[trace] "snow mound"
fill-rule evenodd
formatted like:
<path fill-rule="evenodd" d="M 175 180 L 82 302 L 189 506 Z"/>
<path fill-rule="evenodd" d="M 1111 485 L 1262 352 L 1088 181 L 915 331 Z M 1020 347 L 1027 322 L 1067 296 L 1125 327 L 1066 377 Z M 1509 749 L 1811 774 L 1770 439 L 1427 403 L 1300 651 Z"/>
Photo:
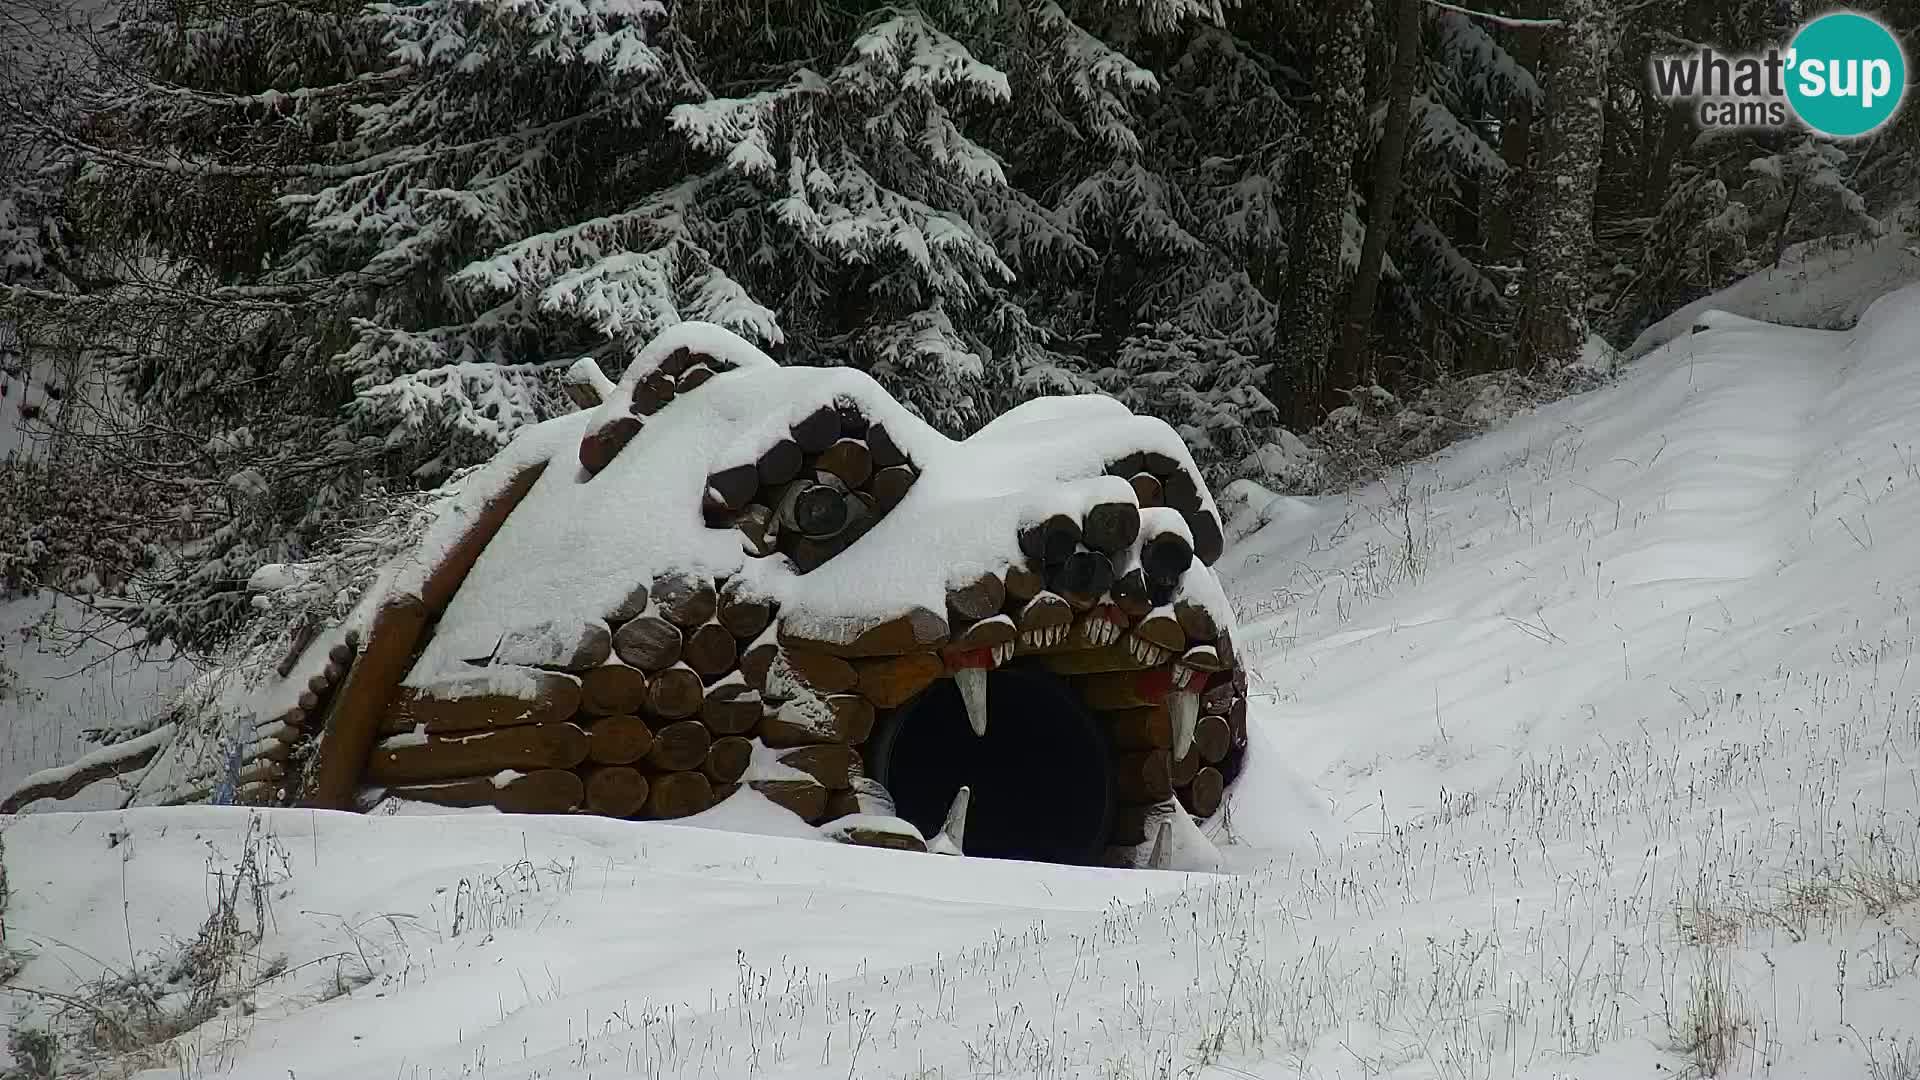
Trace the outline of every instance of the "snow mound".
<path fill-rule="evenodd" d="M 469 483 L 480 494 L 505 486 L 505 478 L 535 459 L 552 462 L 487 548 L 449 607 L 408 682 L 419 685 L 465 668 L 468 657 L 489 655 L 501 636 L 529 618 L 528 598 L 538 597 L 538 619 L 597 620 L 623 603 L 635 585 L 670 571 L 733 576 L 780 603 L 787 630 L 815 636 L 842 635 L 917 607 L 944 612 L 946 589 L 1003 569 L 1018 556 L 1019 528 L 1057 512 L 1077 515 L 1098 501 L 1134 499 L 1126 480 L 1104 474 L 1109 463 L 1137 450 L 1164 453 L 1197 477 L 1200 473 L 1179 435 L 1162 420 L 1134 415 L 1113 399 L 1091 395 L 1037 399 L 1007 412 L 965 441 L 950 440 L 917 418 L 865 374 L 851 369 L 782 369 L 748 343 L 717 327 L 683 323 L 644 351 L 635 368 L 657 367 L 672 350 L 685 346 L 721 356 L 736 365 L 662 407 L 603 469 L 591 475 L 576 463 L 575 448 L 584 432 L 604 426 L 612 403 L 532 427 Z M 754 461 L 810 414 L 830 403 L 855 408 L 884 429 L 921 472 L 904 499 L 845 552 L 803 576 L 782 558 L 749 559 L 736 530 L 708 528 L 701 506 L 710 474 Z M 422 567 L 458 533 L 458 518 L 433 533 L 412 565 Z M 1201 491 L 1203 511 L 1217 514 L 1210 495 Z M 1222 602 L 1215 615 L 1231 618 Z"/>
<path fill-rule="evenodd" d="M 1719 310 L 1772 324 L 1827 329 L 1852 328 L 1866 310 L 1882 296 L 1920 279 L 1920 238 L 1898 231 L 1874 238 L 1838 237 L 1799 243 L 1787 249 L 1776 266 L 1750 276 L 1725 289 L 1686 305 L 1643 331 L 1626 350 L 1627 357 L 1637 358 L 1693 330 L 1703 315 Z"/>

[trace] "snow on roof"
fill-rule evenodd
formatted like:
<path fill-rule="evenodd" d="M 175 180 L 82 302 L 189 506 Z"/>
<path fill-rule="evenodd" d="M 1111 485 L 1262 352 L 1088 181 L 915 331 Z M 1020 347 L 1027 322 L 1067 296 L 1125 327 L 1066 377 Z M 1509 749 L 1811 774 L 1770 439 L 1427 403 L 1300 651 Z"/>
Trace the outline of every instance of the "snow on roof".
<path fill-rule="evenodd" d="M 865 374 L 851 369 L 783 368 L 731 332 L 704 324 L 680 324 L 647 346 L 620 382 L 622 391 L 600 407 L 531 427 L 465 483 L 455 505 L 476 506 L 533 460 L 552 462 L 488 546 L 445 613 L 408 682 L 414 686 L 466 668 L 465 658 L 488 654 L 502 632 L 543 619 L 600 618 L 617 607 L 636 585 L 671 570 L 740 577 L 779 603 L 788 628 L 843 634 L 918 607 L 944 612 L 946 590 L 1016 561 L 1020 526 L 1059 512 L 1078 514 L 1098 501 L 1133 499 L 1126 480 L 1104 474 L 1109 463 L 1135 451 L 1158 451 L 1199 475 L 1183 440 L 1163 420 L 1133 415 L 1116 400 L 1095 396 L 1044 398 L 1014 408 L 962 443 L 946 438 L 911 413 Z M 710 474 L 755 460 L 809 415 L 830 402 L 851 406 L 884 429 L 922 472 L 903 500 L 847 550 L 804 576 L 782 557 L 749 558 L 737 530 L 708 527 L 701 506 Z M 603 470 L 590 474 L 576 459 L 580 437 L 622 411 L 630 388 L 682 345 L 731 363 L 731 368 L 659 409 Z M 461 529 L 467 514 L 432 529 L 419 554 L 393 576 L 394 587 L 417 589 L 421 572 Z M 1203 508 L 1218 513 L 1203 490 Z"/>

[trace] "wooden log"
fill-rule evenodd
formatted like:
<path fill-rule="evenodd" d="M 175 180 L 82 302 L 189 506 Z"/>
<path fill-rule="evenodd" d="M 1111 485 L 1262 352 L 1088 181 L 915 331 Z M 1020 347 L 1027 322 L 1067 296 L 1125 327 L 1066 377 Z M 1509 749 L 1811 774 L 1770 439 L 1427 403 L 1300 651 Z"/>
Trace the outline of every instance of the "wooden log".
<path fill-rule="evenodd" d="M 1163 505 L 1162 486 L 1159 478 L 1148 472 L 1142 471 L 1130 476 L 1129 481 L 1135 493 L 1137 505 L 1141 508 L 1157 507 Z"/>
<path fill-rule="evenodd" d="M 402 687 L 379 728 L 383 734 L 397 734 L 423 728 L 428 735 L 480 731 L 567 720 L 579 710 L 582 700 L 581 679 L 570 674 L 526 668 L 495 668 L 421 687 Z"/>
<path fill-rule="evenodd" d="M 1140 454 L 1141 468 L 1159 477 L 1164 480 L 1182 469 L 1180 463 L 1172 456 L 1159 451 L 1143 450 Z"/>
<path fill-rule="evenodd" d="M 770 623 L 774 606 L 772 600 L 752 594 L 736 577 L 720 595 L 717 617 L 722 625 L 736 638 L 744 642 L 749 642 L 758 637 Z"/>
<path fill-rule="evenodd" d="M 575 772 L 559 769 L 540 769 L 504 778 L 481 776 L 426 784 L 389 787 L 386 792 L 391 797 L 452 807 L 493 806 L 507 813 L 568 813 L 584 802 L 584 786 Z"/>
<path fill-rule="evenodd" d="M 1105 555 L 1095 551 L 1080 550 L 1070 554 L 1049 577 L 1048 589 L 1064 598 L 1076 611 L 1087 611 L 1101 600 L 1113 583 L 1114 575 L 1111 560 Z"/>
<path fill-rule="evenodd" d="M 1202 489 L 1198 480 L 1192 473 L 1184 468 L 1178 468 L 1163 478 L 1163 500 L 1165 505 L 1181 512 L 1183 516 L 1199 512 L 1202 507 Z"/>
<path fill-rule="evenodd" d="M 650 768 L 668 772 L 683 771 L 700 767 L 712 746 L 712 738 L 707 728 L 697 721 L 686 720 L 667 724 L 658 728 L 644 760 Z"/>
<path fill-rule="evenodd" d="M 859 756 L 850 746 L 835 744 L 819 744 L 788 750 L 777 756 L 781 763 L 809 774 L 824 787 L 830 790 L 844 789 L 849 787 L 858 767 Z"/>
<path fill-rule="evenodd" d="M 359 657 L 333 700 L 324 724 L 324 734 L 303 803 L 316 809 L 350 809 L 389 700 L 412 662 L 413 653 L 430 617 L 424 600 L 403 596 L 387 601 L 376 614 Z"/>
<path fill-rule="evenodd" d="M 876 718 L 875 706 L 865 698 L 855 694 L 834 694 L 823 699 L 803 699 L 784 703 L 761 719 L 760 737 L 771 748 L 786 748 L 828 744 L 856 745 L 865 742 L 871 734 Z"/>
<path fill-rule="evenodd" d="M 1082 542 L 1090 549 L 1111 556 L 1131 548 L 1137 539 L 1140 527 L 1139 506 L 1132 502 L 1106 502 L 1097 504 L 1087 511 L 1082 520 Z"/>
<path fill-rule="evenodd" d="M 866 439 L 870 426 L 870 422 L 857 403 L 843 399 L 835 402 L 835 407 L 840 419 L 842 436 Z"/>
<path fill-rule="evenodd" d="M 739 781 L 748 769 L 752 755 L 752 742 L 741 736 L 726 736 L 714 740 L 702 765 L 702 770 L 713 782 L 727 784 Z"/>
<path fill-rule="evenodd" d="M 1084 703 L 1091 709 L 1106 711 L 1138 708 L 1162 704 L 1170 681 L 1166 668 L 1154 668 L 1140 671 L 1122 671 L 1082 676 L 1074 680 Z"/>
<path fill-rule="evenodd" d="M 652 598 L 659 613 L 668 621 L 683 630 L 692 630 L 713 619 L 718 609 L 717 592 L 711 580 L 703 576 L 685 572 L 671 572 L 656 578 L 651 589 Z"/>
<path fill-rule="evenodd" d="M 881 470 L 896 467 L 911 466 L 911 461 L 894 440 L 883 423 L 870 424 L 866 437 L 875 468 Z"/>
<path fill-rule="evenodd" d="M 167 736 L 148 735 L 113 746 L 104 747 L 87 756 L 93 760 L 76 767 L 44 770 L 30 776 L 0 803 L 0 815 L 14 814 L 29 804 L 46 799 L 61 800 L 71 798 L 94 783 L 127 774 L 146 767 L 160 750 L 168 744 Z"/>
<path fill-rule="evenodd" d="M 783 549 L 798 574 L 808 573 L 822 565 L 842 550 L 844 545 L 837 539 L 821 540 L 789 534 L 784 542 Z"/>
<path fill-rule="evenodd" d="M 607 381 L 597 364 L 591 358 L 584 358 L 575 362 L 562 377 L 563 390 L 578 412 L 597 408 L 604 400 L 601 388 Z"/>
<path fill-rule="evenodd" d="M 724 469 L 709 475 L 707 483 L 707 491 L 711 500 L 727 511 L 736 512 L 741 511 L 751 503 L 760 486 L 760 474 L 756 464 L 743 464 Z"/>
<path fill-rule="evenodd" d="M 682 652 L 684 662 L 702 676 L 709 678 L 717 677 L 733 669 L 738 659 L 737 643 L 733 634 L 716 619 L 701 625 L 687 634 Z"/>
<path fill-rule="evenodd" d="M 1174 736 L 1173 725 L 1167 707 L 1160 705 L 1100 714 L 1108 719 L 1114 746 L 1130 751 L 1153 750 L 1167 750 L 1172 747 Z"/>
<path fill-rule="evenodd" d="M 1041 662 L 1049 670 L 1061 675 L 1083 675 L 1144 670 L 1148 666 L 1131 653 L 1125 642 L 1102 647 L 1078 648 L 1045 654 Z"/>
<path fill-rule="evenodd" d="M 1130 631 L 1134 636 L 1174 653 L 1183 653 L 1187 647 L 1187 639 L 1171 607 L 1156 607 L 1144 617 L 1135 621 Z"/>
<path fill-rule="evenodd" d="M 885 512 L 903 501 L 917 479 L 918 473 L 912 466 L 897 465 L 891 467 L 878 469 L 867 483 L 866 490 L 873 496 L 880 511 Z"/>
<path fill-rule="evenodd" d="M 649 680 L 644 672 L 620 662 L 611 662 L 581 674 L 581 712 L 590 717 L 600 717 L 635 713 L 643 707 L 647 699 Z"/>
<path fill-rule="evenodd" d="M 1031 599 L 1045 589 L 1045 579 L 1042 572 L 1029 563 L 1022 562 L 1010 565 L 1004 576 L 1004 583 L 1010 604 L 1023 603 Z"/>
<path fill-rule="evenodd" d="M 858 681 L 858 674 L 852 663 L 838 656 L 806 648 L 784 648 L 774 666 L 787 678 L 796 679 L 806 687 L 822 694 L 842 693 L 854 688 Z"/>
<path fill-rule="evenodd" d="M 866 443 L 857 439 L 841 438 L 821 453 L 816 463 L 816 468 L 839 478 L 849 490 L 860 488 L 867 483 L 873 474 L 873 462 L 871 453 Z"/>
<path fill-rule="evenodd" d="M 1001 612 L 1006 603 L 1007 591 L 1004 582 L 998 574 L 985 573 L 962 585 L 950 588 L 947 593 L 947 604 L 954 625 L 973 623 L 993 617 Z"/>
<path fill-rule="evenodd" d="M 790 434 L 797 447 L 806 454 L 820 454 L 841 438 L 843 425 L 838 409 L 831 405 L 822 407 L 790 427 Z"/>
<path fill-rule="evenodd" d="M 1178 581 L 1192 563 L 1192 549 L 1186 538 L 1173 531 L 1162 531 L 1150 536 L 1142 548 L 1140 558 L 1141 565 L 1150 581 Z"/>
<path fill-rule="evenodd" d="M 829 796 L 828 789 L 809 777 L 788 779 L 759 779 L 747 781 L 747 785 L 774 803 L 783 807 L 809 823 L 819 822 L 826 813 Z"/>
<path fill-rule="evenodd" d="M 844 496 L 849 518 L 848 524 L 838 539 L 842 544 L 850 546 L 877 524 L 881 516 L 877 499 L 870 493 L 863 491 L 854 491 Z"/>
<path fill-rule="evenodd" d="M 803 463 L 803 455 L 799 444 L 789 437 L 778 441 L 760 456 L 756 463 L 760 482 L 763 487 L 778 487 L 791 481 L 798 475 Z"/>
<path fill-rule="evenodd" d="M 1183 801 L 1189 813 L 1198 818 L 1211 817 L 1219 808 L 1223 799 L 1225 785 L 1223 773 L 1211 766 L 1206 766 L 1199 769 L 1187 788 L 1186 796 Z"/>
<path fill-rule="evenodd" d="M 1189 670 L 1211 674 L 1225 670 L 1226 665 L 1222 660 L 1215 646 L 1211 644 L 1200 644 L 1190 646 L 1181 654 L 1178 663 Z"/>
<path fill-rule="evenodd" d="M 631 392 L 631 412 L 640 417 L 654 416 L 678 395 L 674 377 L 676 373 L 657 368 L 636 380 Z"/>
<path fill-rule="evenodd" d="M 945 667 L 939 656 L 932 653 L 914 653 L 901 656 L 860 662 L 856 665 L 858 693 L 878 707 L 893 708 L 905 704 L 943 674 Z"/>
<path fill-rule="evenodd" d="M 791 626 L 783 619 L 780 631 L 781 644 L 786 647 L 808 649 L 848 658 L 883 656 L 934 650 L 948 642 L 949 630 L 945 616 L 923 608 L 915 608 L 905 614 L 866 626 L 848 640 L 836 640 L 815 636 Z M 850 631 L 860 623 L 846 627 Z"/>
<path fill-rule="evenodd" d="M 1219 637 L 1219 628 L 1217 622 L 1207 607 L 1189 598 L 1183 597 L 1174 602 L 1174 615 L 1189 641 L 1196 643 L 1212 643 Z"/>
<path fill-rule="evenodd" d="M 496 665 L 513 665 L 583 672 L 605 663 L 611 654 L 612 636 L 607 624 L 597 619 L 548 619 L 511 629 L 501 637 L 491 662 Z"/>
<path fill-rule="evenodd" d="M 1225 715 L 1237 694 L 1231 678 L 1223 674 L 1210 679 L 1201 696 L 1201 707 L 1204 712 Z"/>
<path fill-rule="evenodd" d="M 846 528 L 851 516 L 843 492 L 836 488 L 803 477 L 792 482 L 782 488 L 774 505 L 777 524 L 781 535 L 824 541 L 836 536 Z M 825 554 L 813 563 L 822 562 L 833 553 L 830 545 L 823 545 L 822 550 Z"/>
<path fill-rule="evenodd" d="M 1193 535 L 1193 547 L 1195 556 L 1205 565 L 1212 566 L 1224 551 L 1224 532 L 1217 516 L 1205 510 L 1199 510 L 1185 515 L 1189 529 Z"/>
<path fill-rule="evenodd" d="M 320 704 L 320 696 L 311 690 L 304 690 L 296 699 L 301 709 L 307 713 L 311 713 L 317 710 Z"/>
<path fill-rule="evenodd" d="M 741 533 L 744 550 L 753 557 L 762 558 L 772 555 L 777 549 L 778 528 L 772 507 L 756 503 L 748 506 L 732 518 L 732 527 Z"/>
<path fill-rule="evenodd" d="M 355 646 L 344 641 L 333 645 L 329 650 L 329 664 L 338 666 L 344 675 L 345 669 L 349 666 L 355 653 Z"/>
<path fill-rule="evenodd" d="M 704 701 L 704 686 L 700 675 L 683 662 L 653 675 L 648 690 L 647 711 L 653 715 L 667 720 L 678 720 L 696 715 L 700 711 Z"/>
<path fill-rule="evenodd" d="M 634 715 L 605 716 L 593 722 L 589 728 L 588 761 L 598 764 L 615 765 L 629 765 L 646 757 L 652 747 L 654 735 L 643 719 Z"/>
<path fill-rule="evenodd" d="M 1203 764 L 1197 745 L 1189 747 L 1187 754 L 1183 757 L 1170 757 L 1170 777 L 1175 787 L 1184 787 L 1191 783 Z"/>
<path fill-rule="evenodd" d="M 1143 570 L 1137 566 L 1118 576 L 1110 591 L 1116 606 L 1131 619 L 1138 620 L 1150 613 L 1154 606 L 1149 595 L 1150 591 Z"/>
<path fill-rule="evenodd" d="M 744 785 L 736 782 L 727 784 L 715 783 L 711 784 L 712 796 L 712 805 L 717 806 L 725 802 L 740 790 Z"/>
<path fill-rule="evenodd" d="M 649 779 L 637 769 L 623 765 L 599 765 L 583 769 L 585 809 L 592 813 L 615 818 L 628 818 L 640 812 L 647 802 L 650 792 Z"/>
<path fill-rule="evenodd" d="M 625 598 L 614 606 L 605 616 L 605 621 L 613 628 L 645 612 L 650 602 L 650 584 L 644 581 L 637 584 L 627 592 Z"/>
<path fill-rule="evenodd" d="M 367 772 L 368 781 L 377 784 L 398 784 L 462 778 L 504 770 L 569 769 L 585 761 L 590 743 L 586 732 L 572 723 L 551 723 L 507 728 L 473 734 L 421 737 L 403 736 L 374 747 Z"/>
<path fill-rule="evenodd" d="M 669 820 L 687 817 L 703 812 L 713 805 L 713 788 L 708 776 L 696 771 L 681 771 L 659 774 L 650 778 L 644 816 L 655 820 Z"/>
<path fill-rule="evenodd" d="M 646 672 L 658 672 L 673 666 L 680 658 L 685 643 L 681 629 L 656 612 L 649 612 L 625 623 L 613 635 L 613 650 L 626 664 Z"/>
<path fill-rule="evenodd" d="M 1020 550 L 1030 559 L 1045 565 L 1055 565 L 1066 559 L 1081 541 L 1082 530 L 1079 522 L 1067 514 L 1054 514 L 1041 521 L 1028 524 L 1020 529 L 1017 539 Z"/>
<path fill-rule="evenodd" d="M 761 721 L 764 706 L 761 693 L 742 681 L 724 680 L 707 690 L 700 714 L 701 721 L 716 736 L 745 734 L 753 730 Z"/>
<path fill-rule="evenodd" d="M 829 795 L 825 816 L 828 821 L 852 814 L 866 814 L 878 816 L 894 816 L 897 812 L 895 801 L 882 785 L 868 777 L 854 777 L 850 788 L 833 792 Z"/>
<path fill-rule="evenodd" d="M 772 666 L 781 653 L 777 640 L 777 629 L 770 627 L 742 652 L 739 668 L 743 679 L 749 687 L 762 692 L 766 691 L 768 675 Z"/>
<path fill-rule="evenodd" d="M 975 622 L 956 633 L 948 647 L 948 651 L 971 651 L 983 648 L 990 648 L 1013 641 L 1017 635 L 1017 626 L 1013 617 L 1005 614 L 997 614 Z"/>
<path fill-rule="evenodd" d="M 1225 716 L 1211 714 L 1200 717 L 1195 730 L 1195 745 L 1203 762 L 1213 764 L 1220 762 L 1227 756 L 1231 746 L 1231 728 Z"/>
<path fill-rule="evenodd" d="M 697 354 L 690 348 L 682 346 L 672 350 L 656 364 L 655 370 L 670 376 L 678 376 L 697 363 L 707 362 L 708 359 L 704 353 Z"/>
<path fill-rule="evenodd" d="M 1170 755 L 1167 750 L 1153 750 L 1122 753 L 1115 758 L 1113 774 L 1116 794 L 1122 802 L 1133 804 L 1151 804 L 1170 798 L 1174 788 L 1170 773 Z"/>
<path fill-rule="evenodd" d="M 641 418 L 629 414 L 619 416 L 590 428 L 582 438 L 578 450 L 578 459 L 581 466 L 590 476 L 596 474 L 606 467 L 643 427 Z"/>
<path fill-rule="evenodd" d="M 845 844 L 900 851 L 923 853 L 927 851 L 926 841 L 908 830 L 913 826 L 901 820 L 895 828 L 886 828 L 875 825 L 850 823 L 846 828 L 825 830 L 834 841 Z"/>
<path fill-rule="evenodd" d="M 1023 605 L 1016 621 L 1020 645 L 1024 648 L 1048 647 L 1064 641 L 1073 620 L 1073 609 L 1064 599 L 1051 592 L 1043 591 Z"/>
<path fill-rule="evenodd" d="M 703 363 L 692 367 L 678 376 L 675 381 L 676 397 L 685 395 L 703 385 L 717 373 Z"/>

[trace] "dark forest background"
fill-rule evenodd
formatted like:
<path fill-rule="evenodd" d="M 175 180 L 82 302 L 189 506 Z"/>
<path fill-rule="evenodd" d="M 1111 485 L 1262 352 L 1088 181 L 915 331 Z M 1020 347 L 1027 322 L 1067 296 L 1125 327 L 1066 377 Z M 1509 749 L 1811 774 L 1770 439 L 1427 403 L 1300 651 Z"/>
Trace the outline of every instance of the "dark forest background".
<path fill-rule="evenodd" d="M 299 558 L 488 454 L 520 428 L 568 409 L 559 374 L 584 355 L 613 375 L 662 326 L 693 318 L 725 324 L 789 364 L 857 366 L 954 436 L 1032 394 L 1101 391 L 1178 426 L 1215 483 L 1246 476 L 1287 491 L 1335 489 L 1366 470 L 1301 467 L 1329 447 L 1365 441 L 1373 464 L 1440 445 L 1468 424 L 1447 407 L 1489 389 L 1535 401 L 1584 385 L 1589 334 L 1623 346 L 1654 320 L 1817 237 L 1839 244 L 1908 227 L 1920 176 L 1920 108 L 1866 139 L 1838 143 L 1798 131 L 1709 132 L 1648 94 L 1647 58 L 1704 44 L 1733 51 L 1783 43 L 1815 9 L 1749 0 L 1523 0 L 1474 11 L 1428 0 L 797 2 L 786 0 L 140 0 L 86 13 L 43 0 L 0 0 L 0 379 L 24 389 L 1 402 L 59 436 L 0 474 L 0 573 L 8 590 L 48 585 L 88 592 L 101 609 L 186 645 L 213 645 L 246 614 L 245 580 L 260 563 Z M 1866 6 L 1912 43 L 1920 6 L 1896 0 Z"/>

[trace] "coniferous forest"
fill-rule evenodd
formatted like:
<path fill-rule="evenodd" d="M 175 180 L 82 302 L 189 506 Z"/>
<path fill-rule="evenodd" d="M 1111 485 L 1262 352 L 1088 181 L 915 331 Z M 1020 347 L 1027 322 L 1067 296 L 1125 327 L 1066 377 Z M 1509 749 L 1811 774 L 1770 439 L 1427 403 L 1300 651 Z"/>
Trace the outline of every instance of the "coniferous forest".
<path fill-rule="evenodd" d="M 1248 476 L 1279 490 L 1326 490 L 1472 429 L 1471 401 L 1492 392 L 1541 401 L 1594 380 L 1590 337 L 1624 348 L 1648 324 L 1814 238 L 1871 237 L 1904 227 L 1920 185 L 1920 109 L 1859 140 L 1833 141 L 1800 129 L 1708 130 L 1649 91 L 1649 58 L 1691 48 L 1764 49 L 1816 12 L 1788 0 L 1505 0 L 1480 6 L 1421 0 L 930 0 L 917 4 L 767 0 L 137 0 L 78 9 L 58 0 L 0 0 L 0 364 L 19 389 L 0 405 L 60 435 L 6 473 L 0 501 L 0 568 L 9 588 L 83 583 L 102 610 L 185 646 L 215 645 L 247 612 L 246 580 L 260 564 L 300 559 L 489 455 L 521 428 L 567 409 L 559 375 L 584 356 L 616 378 L 636 349 L 673 322 L 702 319 L 733 329 L 786 364 L 859 367 L 940 429 L 962 435 L 1036 393 L 1104 392 L 1178 427 L 1215 484 Z M 1920 5 L 1891 0 L 1864 9 L 1913 41 Z"/>

